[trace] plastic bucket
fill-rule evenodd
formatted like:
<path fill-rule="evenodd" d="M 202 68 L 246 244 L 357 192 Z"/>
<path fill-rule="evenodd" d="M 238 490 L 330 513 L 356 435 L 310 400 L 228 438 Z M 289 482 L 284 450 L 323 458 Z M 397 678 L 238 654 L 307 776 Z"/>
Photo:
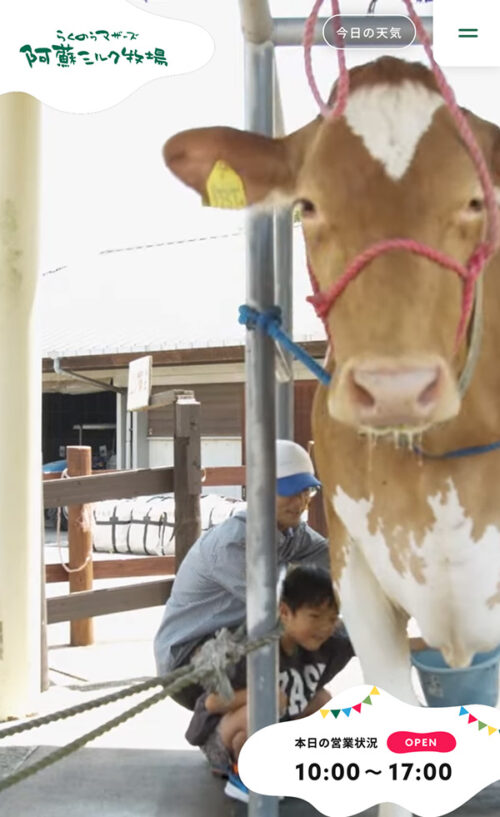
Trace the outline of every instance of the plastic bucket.
<path fill-rule="evenodd" d="M 440 707 L 482 704 L 495 707 L 498 699 L 500 648 L 500 644 L 495 650 L 485 653 L 477 653 L 474 657 L 470 666 L 466 668 L 454 669 L 448 666 L 439 650 L 429 649 L 412 653 L 412 662 L 418 672 L 424 695 L 428 705 L 434 707 Z"/>

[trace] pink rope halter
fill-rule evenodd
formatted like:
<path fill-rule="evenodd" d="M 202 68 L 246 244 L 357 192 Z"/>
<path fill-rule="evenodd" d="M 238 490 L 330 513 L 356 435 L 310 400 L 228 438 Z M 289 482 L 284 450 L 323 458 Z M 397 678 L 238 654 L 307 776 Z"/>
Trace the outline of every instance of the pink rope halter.
<path fill-rule="evenodd" d="M 412 0 L 403 0 L 410 18 L 414 24 L 419 38 L 429 58 L 438 87 L 452 115 L 460 135 L 468 150 L 480 180 L 486 205 L 487 221 L 486 235 L 476 248 L 465 265 L 439 251 L 413 239 L 405 238 L 386 239 L 376 243 L 361 253 L 349 263 L 342 276 L 325 291 L 320 291 L 318 283 L 309 264 L 309 269 L 314 295 L 307 298 L 313 305 L 318 315 L 326 325 L 326 319 L 336 300 L 354 278 L 373 260 L 385 252 L 395 250 L 405 250 L 424 257 L 456 272 L 463 281 L 462 307 L 455 342 L 457 348 L 464 335 L 474 302 L 476 281 L 485 265 L 500 246 L 500 223 L 494 188 L 482 151 L 464 115 L 458 105 L 452 90 L 434 58 L 429 37 L 413 7 Z M 332 121 L 342 116 L 347 106 L 349 90 L 349 76 L 343 49 L 337 49 L 340 74 L 334 106 L 330 108 L 322 99 L 315 81 L 312 68 L 311 53 L 315 27 L 323 0 L 315 0 L 313 9 L 306 23 L 304 34 L 304 55 L 306 74 L 314 97 L 324 118 Z M 340 14 L 339 0 L 332 0 L 332 16 Z"/>

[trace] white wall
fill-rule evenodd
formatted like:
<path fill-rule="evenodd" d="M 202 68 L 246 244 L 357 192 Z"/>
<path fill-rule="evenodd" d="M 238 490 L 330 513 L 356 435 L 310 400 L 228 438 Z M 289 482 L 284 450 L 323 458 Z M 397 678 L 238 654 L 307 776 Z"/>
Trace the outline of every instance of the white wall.
<path fill-rule="evenodd" d="M 241 438 L 237 437 L 232 438 L 224 437 L 201 437 L 201 467 L 231 466 L 241 465 Z M 173 466 L 173 438 L 161 437 L 149 437 L 149 467 Z M 225 486 L 220 488 L 214 487 L 203 487 L 203 493 L 212 493 L 241 499 L 241 488 L 237 486 Z"/>

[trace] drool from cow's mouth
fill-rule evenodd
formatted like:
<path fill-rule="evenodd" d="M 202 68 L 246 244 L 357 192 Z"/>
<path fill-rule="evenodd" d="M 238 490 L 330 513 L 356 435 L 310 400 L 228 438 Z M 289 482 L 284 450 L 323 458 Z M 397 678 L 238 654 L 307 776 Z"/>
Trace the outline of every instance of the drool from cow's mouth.
<path fill-rule="evenodd" d="M 422 437 L 426 428 L 419 428 L 417 429 L 401 426 L 397 427 L 381 427 L 375 428 L 361 427 L 358 433 L 360 437 L 364 437 L 368 440 L 370 447 L 375 447 L 378 441 L 382 438 L 393 444 L 396 449 L 420 450 L 422 445 Z"/>

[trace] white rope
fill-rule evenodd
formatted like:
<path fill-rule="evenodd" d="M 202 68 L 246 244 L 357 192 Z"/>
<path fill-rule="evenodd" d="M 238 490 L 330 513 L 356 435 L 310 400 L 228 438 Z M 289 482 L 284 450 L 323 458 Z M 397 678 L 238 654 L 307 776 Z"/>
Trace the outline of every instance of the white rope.
<path fill-rule="evenodd" d="M 75 568 L 71 568 L 64 560 L 60 538 L 61 524 L 61 507 L 58 505 L 57 512 L 56 535 L 56 542 L 59 552 L 61 566 L 68 574 L 72 574 L 80 572 L 89 564 L 92 556 L 92 544 L 90 544 L 89 551 L 83 563 L 79 566 Z M 91 507 L 90 503 L 82 506 L 82 513 L 76 524 L 81 526 L 83 532 L 88 532 L 91 528 L 92 524 Z M 61 479 L 69 477 L 67 468 L 61 472 Z"/>

